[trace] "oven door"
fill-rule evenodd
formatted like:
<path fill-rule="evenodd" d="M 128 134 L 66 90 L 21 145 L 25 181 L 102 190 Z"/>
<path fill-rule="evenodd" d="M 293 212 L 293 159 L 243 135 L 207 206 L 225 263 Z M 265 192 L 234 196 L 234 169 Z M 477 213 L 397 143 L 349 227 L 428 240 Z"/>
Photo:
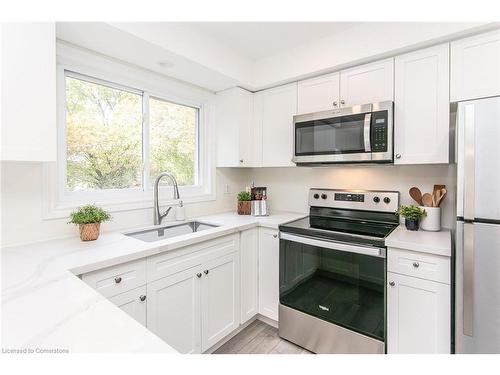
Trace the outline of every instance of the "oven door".
<path fill-rule="evenodd" d="M 312 114 L 294 116 L 294 155 L 293 162 L 298 163 L 318 163 L 341 162 L 362 162 L 371 160 L 371 145 L 370 141 L 371 129 L 371 105 L 366 105 L 353 108 L 348 108 L 336 111 L 330 111 Z"/>
<path fill-rule="evenodd" d="M 361 336 L 379 341 L 382 348 L 385 341 L 385 303 L 386 249 L 380 248 L 328 241 L 281 232 L 280 237 L 280 249 L 279 278 L 280 282 L 279 295 L 280 305 L 300 312 L 343 328 L 341 331 L 354 332 L 354 336 Z M 355 337 L 354 342 L 359 342 L 359 337 Z"/>

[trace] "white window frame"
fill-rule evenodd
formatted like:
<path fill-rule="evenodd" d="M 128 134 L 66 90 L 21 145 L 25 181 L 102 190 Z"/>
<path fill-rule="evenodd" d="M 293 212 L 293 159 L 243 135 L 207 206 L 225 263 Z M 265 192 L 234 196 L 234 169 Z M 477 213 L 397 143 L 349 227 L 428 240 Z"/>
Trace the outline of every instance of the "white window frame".
<path fill-rule="evenodd" d="M 149 97 L 196 108 L 198 109 L 196 144 L 197 155 L 195 168 L 199 171 L 196 175 L 195 186 L 179 186 L 180 198 L 186 203 L 215 200 L 215 169 L 213 151 L 208 145 L 212 143 L 211 118 L 213 94 L 144 70 L 115 61 L 84 51 L 58 44 L 57 85 L 57 161 L 44 166 L 44 200 L 43 215 L 45 219 L 67 217 L 71 211 L 82 204 L 95 203 L 112 212 L 149 208 L 153 206 L 153 190 L 149 180 L 149 166 L 145 157 L 149 143 Z M 143 146 L 142 156 L 143 160 L 142 176 L 143 180 L 143 188 L 92 190 L 70 192 L 66 188 L 66 111 L 65 82 L 66 72 L 72 77 L 143 95 L 143 122 L 142 126 Z M 173 187 L 163 185 L 160 189 L 160 205 L 168 205 L 176 203 L 173 199 Z"/>

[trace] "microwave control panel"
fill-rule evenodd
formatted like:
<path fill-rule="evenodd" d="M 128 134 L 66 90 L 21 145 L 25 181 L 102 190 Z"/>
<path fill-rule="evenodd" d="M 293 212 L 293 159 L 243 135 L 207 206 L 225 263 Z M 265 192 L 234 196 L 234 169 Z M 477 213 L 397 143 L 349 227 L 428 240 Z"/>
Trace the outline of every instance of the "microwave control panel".
<path fill-rule="evenodd" d="M 388 119 L 388 115 L 387 111 L 378 111 L 372 113 L 371 120 L 371 152 L 386 152 L 388 148 L 388 125 L 387 127 Z"/>

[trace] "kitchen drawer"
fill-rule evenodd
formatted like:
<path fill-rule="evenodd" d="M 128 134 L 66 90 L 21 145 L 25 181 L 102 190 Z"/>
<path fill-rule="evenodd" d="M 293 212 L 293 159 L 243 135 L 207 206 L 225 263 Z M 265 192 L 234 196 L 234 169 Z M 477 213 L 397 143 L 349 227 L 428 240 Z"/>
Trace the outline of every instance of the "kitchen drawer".
<path fill-rule="evenodd" d="M 450 258 L 442 256 L 405 250 L 394 248 L 388 248 L 388 252 L 387 265 L 388 271 L 401 274 L 439 282 L 447 284 L 450 284 L 450 273 L 451 271 Z"/>
<path fill-rule="evenodd" d="M 173 251 L 151 256 L 147 258 L 147 275 L 148 282 L 154 281 L 164 277 L 169 276 L 208 261 L 234 252 L 239 249 L 239 234 L 234 234 L 203 242 L 191 246 L 187 246 Z"/>
<path fill-rule="evenodd" d="M 82 276 L 82 280 L 106 297 L 111 297 L 138 287 L 146 283 L 146 259 L 141 259 L 135 261 L 129 262 L 84 274 Z"/>

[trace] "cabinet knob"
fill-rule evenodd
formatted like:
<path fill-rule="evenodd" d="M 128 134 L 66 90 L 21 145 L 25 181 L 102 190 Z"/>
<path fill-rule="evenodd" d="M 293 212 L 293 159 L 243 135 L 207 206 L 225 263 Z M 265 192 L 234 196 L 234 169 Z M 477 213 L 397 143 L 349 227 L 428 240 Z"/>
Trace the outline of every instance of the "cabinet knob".
<path fill-rule="evenodd" d="M 115 280 L 115 283 L 119 284 L 122 280 L 122 278 L 120 277 L 115 277 L 114 282 Z"/>
<path fill-rule="evenodd" d="M 240 159 L 239 162 L 242 163 L 244 162 L 244 159 Z"/>
<path fill-rule="evenodd" d="M 401 153 L 400 155 L 399 153 L 395 155 L 397 159 L 400 159 L 401 157 Z"/>
<path fill-rule="evenodd" d="M 210 270 L 204 270 L 204 274 L 207 275 L 208 275 L 209 271 Z"/>
<path fill-rule="evenodd" d="M 197 273 L 196 276 L 199 278 L 201 278 L 202 274 L 201 273 Z"/>
<path fill-rule="evenodd" d="M 346 103 L 344 102 L 346 101 L 342 100 L 339 102 L 343 105 Z"/>
<path fill-rule="evenodd" d="M 140 298 L 140 302 L 141 300 L 142 302 L 146 300 L 146 295 L 142 295 L 138 298 Z"/>
<path fill-rule="evenodd" d="M 418 262 L 414 262 L 413 265 L 414 268 L 418 268 L 419 267 L 419 263 Z"/>
<path fill-rule="evenodd" d="M 395 282 L 394 281 L 390 281 L 389 284 L 392 288 L 393 287 L 395 286 Z"/>
<path fill-rule="evenodd" d="M 279 236 L 277 234 L 273 234 L 273 238 L 277 238 Z"/>
<path fill-rule="evenodd" d="M 337 107 L 338 106 L 338 102 L 336 101 L 335 101 L 331 104 L 333 104 L 333 107 Z"/>

